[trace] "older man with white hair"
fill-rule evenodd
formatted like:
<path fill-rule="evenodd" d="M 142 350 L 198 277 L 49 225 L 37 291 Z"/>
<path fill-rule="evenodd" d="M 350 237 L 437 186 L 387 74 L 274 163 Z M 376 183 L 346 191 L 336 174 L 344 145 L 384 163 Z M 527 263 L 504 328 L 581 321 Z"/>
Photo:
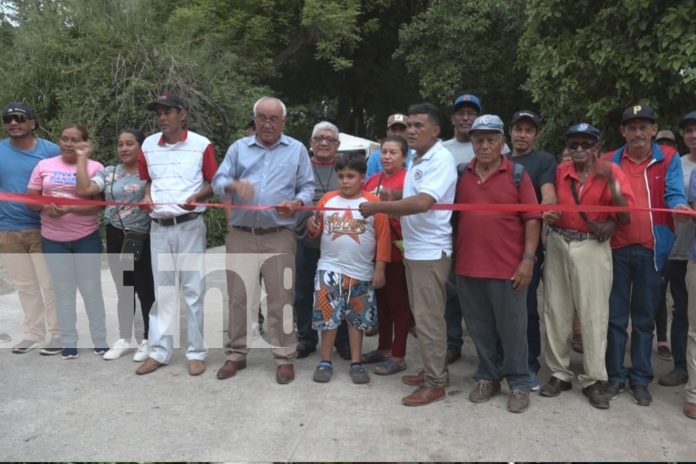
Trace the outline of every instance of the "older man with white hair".
<path fill-rule="evenodd" d="M 298 213 L 296 230 L 297 236 L 295 295 L 295 311 L 297 319 L 298 342 L 297 359 L 305 358 L 315 351 L 318 343 L 318 334 L 312 327 L 312 319 L 314 288 L 314 280 L 320 255 L 320 237 L 313 239 L 307 237 L 306 223 L 312 213 L 308 211 Z M 310 142 L 312 152 L 311 165 L 314 177 L 314 194 L 312 199 L 315 204 L 327 193 L 338 188 L 337 178 L 335 174 L 335 167 L 338 149 L 340 145 L 338 127 L 330 122 L 326 121 L 321 121 L 314 126 Z M 350 359 L 350 351 L 348 341 L 347 327 L 344 321 L 339 327 L 334 345 L 342 359 Z"/>
<path fill-rule="evenodd" d="M 294 285 L 296 241 L 294 231 L 296 210 L 311 203 L 314 192 L 314 178 L 307 150 L 302 143 L 283 134 L 287 113 L 285 105 L 277 98 L 263 97 L 254 104 L 255 134 L 238 140 L 230 146 L 222 163 L 213 179 L 213 191 L 220 196 L 231 195 L 235 208 L 232 212 L 227 240 L 227 253 L 235 264 L 235 272 L 228 272 L 229 316 L 229 342 L 226 346 L 227 361 L 217 374 L 218 379 L 230 378 L 246 366 L 246 358 L 251 344 L 247 334 L 259 307 L 261 277 L 266 289 L 268 332 L 267 343 L 271 346 L 277 367 L 276 382 L 285 385 L 294 379 L 293 359 L 296 355 L 297 341 L 292 328 L 292 308 L 294 297 Z M 275 206 L 269 209 L 255 207 L 268 205 Z"/>

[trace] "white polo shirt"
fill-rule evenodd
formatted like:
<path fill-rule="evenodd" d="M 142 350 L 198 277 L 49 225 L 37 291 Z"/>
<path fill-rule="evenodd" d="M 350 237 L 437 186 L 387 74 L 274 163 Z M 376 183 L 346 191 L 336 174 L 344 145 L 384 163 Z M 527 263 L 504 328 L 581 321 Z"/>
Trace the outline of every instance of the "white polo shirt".
<path fill-rule="evenodd" d="M 438 141 L 420 158 L 414 157 L 411 167 L 407 172 L 403 190 L 404 198 L 424 193 L 434 198 L 436 203 L 452 204 L 454 202 L 457 178 L 455 161 L 451 153 Z M 425 212 L 401 217 L 405 258 L 411 260 L 437 260 L 441 258 L 443 252 L 449 257 L 452 252 L 452 229 L 450 221 L 452 212 L 448 210 L 430 210 Z"/>

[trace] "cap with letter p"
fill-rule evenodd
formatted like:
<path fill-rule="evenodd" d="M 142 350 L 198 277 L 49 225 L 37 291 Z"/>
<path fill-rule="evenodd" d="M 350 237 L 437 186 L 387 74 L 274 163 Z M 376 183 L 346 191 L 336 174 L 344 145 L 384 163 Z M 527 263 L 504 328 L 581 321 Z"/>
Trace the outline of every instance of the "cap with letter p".
<path fill-rule="evenodd" d="M 656 119 L 655 113 L 652 108 L 648 105 L 642 105 L 638 104 L 625 109 L 622 116 L 621 125 L 625 125 L 625 123 L 631 120 L 638 119 L 645 119 L 650 121 L 654 123 Z"/>

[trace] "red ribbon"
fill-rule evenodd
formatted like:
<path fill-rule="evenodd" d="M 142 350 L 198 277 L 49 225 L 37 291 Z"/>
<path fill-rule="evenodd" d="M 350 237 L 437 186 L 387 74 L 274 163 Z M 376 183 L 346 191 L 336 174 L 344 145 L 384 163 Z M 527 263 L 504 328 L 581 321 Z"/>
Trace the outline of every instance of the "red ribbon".
<path fill-rule="evenodd" d="M 548 211 L 571 212 L 602 213 L 637 212 L 664 212 L 696 216 L 696 210 L 681 210 L 665 208 L 631 207 L 565 204 L 500 204 L 478 203 L 458 203 L 456 204 L 434 204 L 432 210 L 439 210 L 489 212 L 541 212 Z M 15 193 L 0 192 L 0 201 L 6 201 L 37 205 L 45 205 L 49 204 L 64 205 L 120 206 L 131 206 L 162 205 L 171 203 L 159 203 L 127 202 L 40 196 Z M 201 206 L 234 209 L 265 210 L 274 209 L 275 205 L 237 205 L 226 203 L 190 203 L 194 206 Z M 318 211 L 316 206 L 303 206 L 297 210 L 310 211 Z M 325 207 L 321 210 L 334 211 L 341 211 L 352 208 Z"/>

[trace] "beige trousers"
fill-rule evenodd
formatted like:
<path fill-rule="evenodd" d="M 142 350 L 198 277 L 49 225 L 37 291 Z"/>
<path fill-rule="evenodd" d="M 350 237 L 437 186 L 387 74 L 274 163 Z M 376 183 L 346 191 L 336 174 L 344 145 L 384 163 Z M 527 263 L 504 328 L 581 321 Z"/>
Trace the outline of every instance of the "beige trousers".
<path fill-rule="evenodd" d="M 60 330 L 57 324 L 54 297 L 51 278 L 43 256 L 40 231 L 36 230 L 6 231 L 0 231 L 0 252 L 4 265 L 12 284 L 17 289 L 24 314 L 23 339 L 38 342 L 45 340 L 47 330 L 51 337 L 56 339 L 60 337 Z"/>
<path fill-rule="evenodd" d="M 438 260 L 404 260 L 409 301 L 413 313 L 420 351 L 427 384 L 432 387 L 444 387 L 447 380 L 446 357 L 447 342 L 446 323 L 444 318 L 446 299 L 446 293 L 445 286 L 451 266 L 451 257 L 444 256 Z"/>
<path fill-rule="evenodd" d="M 228 343 L 225 351 L 229 360 L 238 361 L 245 360 L 251 347 L 262 347 L 271 348 L 277 365 L 291 364 L 296 354 L 297 342 L 293 327 L 293 312 L 296 240 L 293 232 L 287 229 L 271 233 L 257 235 L 231 227 L 226 239 L 227 258 L 227 283 L 229 300 Z M 256 319 L 260 305 L 262 309 L 266 309 L 265 319 L 267 328 L 263 340 L 255 340 L 251 335 L 251 325 Z M 265 288 L 265 302 L 261 298 L 261 278 Z"/>
<path fill-rule="evenodd" d="M 583 362 L 584 374 L 579 375 L 579 381 L 584 389 L 598 381 L 607 381 L 605 358 L 607 339 L 609 304 L 609 296 L 611 291 L 613 270 L 611 249 L 608 241 L 601 243 L 595 240 L 588 240 L 567 242 L 556 233 L 550 230 L 547 238 L 544 268 L 544 315 L 546 347 L 545 358 L 553 376 L 568 382 L 572 381 L 574 374 L 570 369 L 570 342 L 573 331 L 573 313 L 576 308 L 580 320 L 583 344 Z"/>

